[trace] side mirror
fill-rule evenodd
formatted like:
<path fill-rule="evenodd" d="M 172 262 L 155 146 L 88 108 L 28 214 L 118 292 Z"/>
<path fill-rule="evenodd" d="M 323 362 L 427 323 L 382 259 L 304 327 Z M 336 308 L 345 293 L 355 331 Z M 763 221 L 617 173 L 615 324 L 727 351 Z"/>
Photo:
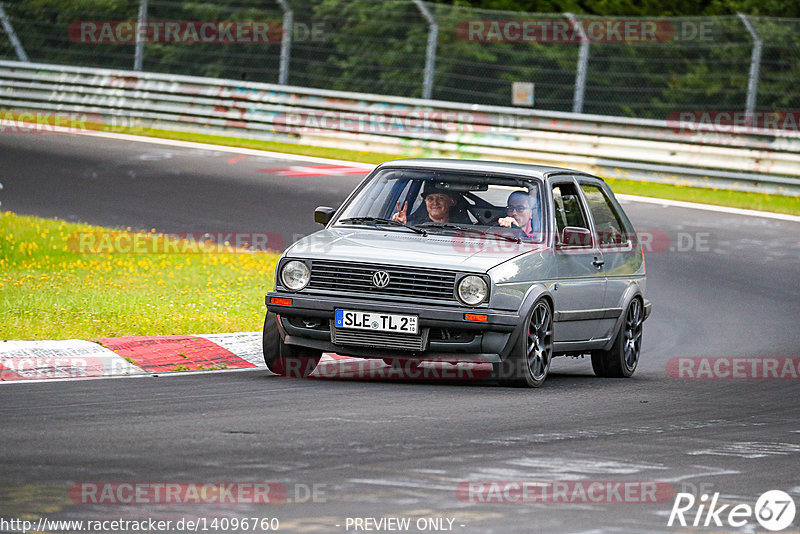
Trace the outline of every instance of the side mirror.
<path fill-rule="evenodd" d="M 327 225 L 333 217 L 337 209 L 325 206 L 320 206 L 315 209 L 314 216 L 314 220 L 315 222 L 323 225 Z"/>
<path fill-rule="evenodd" d="M 585 228 L 568 226 L 563 229 L 563 236 L 560 245 L 564 247 L 574 246 L 585 247 L 591 246 L 592 242 L 592 238 L 590 230 Z"/>

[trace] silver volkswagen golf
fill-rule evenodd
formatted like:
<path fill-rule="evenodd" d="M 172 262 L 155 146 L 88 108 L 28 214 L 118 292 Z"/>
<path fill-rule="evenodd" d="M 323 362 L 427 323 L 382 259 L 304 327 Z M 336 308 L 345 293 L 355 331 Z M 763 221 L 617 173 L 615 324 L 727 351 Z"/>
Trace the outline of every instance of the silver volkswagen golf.
<path fill-rule="evenodd" d="M 314 219 L 325 228 L 291 245 L 278 260 L 275 289 L 265 296 L 268 309 L 264 327 L 263 347 L 266 366 L 276 374 L 303 378 L 314 370 L 323 352 L 362 358 L 380 358 L 390 365 L 418 365 L 426 361 L 492 363 L 494 377 L 505 386 L 538 387 L 545 381 L 553 356 L 590 354 L 595 374 L 605 377 L 629 377 L 635 372 L 641 351 L 642 326 L 652 307 L 645 297 L 645 260 L 634 229 L 606 182 L 592 175 L 562 168 L 506 163 L 457 160 L 411 159 L 388 162 L 377 166 L 338 208 L 318 207 Z"/>

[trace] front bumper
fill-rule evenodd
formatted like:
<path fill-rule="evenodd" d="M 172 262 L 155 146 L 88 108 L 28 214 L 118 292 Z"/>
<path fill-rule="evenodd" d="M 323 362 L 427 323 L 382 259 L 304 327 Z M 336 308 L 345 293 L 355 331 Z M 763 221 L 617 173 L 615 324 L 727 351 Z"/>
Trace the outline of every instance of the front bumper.
<path fill-rule="evenodd" d="M 522 321 L 517 313 L 486 308 L 474 308 L 459 306 L 426 305 L 415 302 L 404 303 L 379 301 L 341 296 L 300 294 L 280 291 L 268 293 L 265 300 L 269 311 L 279 315 L 278 327 L 284 343 L 302 346 L 343 355 L 367 358 L 410 358 L 435 359 L 443 361 L 498 362 L 507 357 L 515 338 L 515 333 Z M 332 343 L 331 328 L 335 309 L 345 309 L 418 315 L 420 330 L 458 332 L 459 336 L 454 339 L 439 339 L 429 336 L 423 350 L 402 350 L 352 345 L 340 345 Z M 464 314 L 479 314 L 488 316 L 485 322 L 467 321 Z M 291 299 L 291 306 L 271 303 L 273 298 Z M 319 322 L 313 327 L 307 326 Z"/>

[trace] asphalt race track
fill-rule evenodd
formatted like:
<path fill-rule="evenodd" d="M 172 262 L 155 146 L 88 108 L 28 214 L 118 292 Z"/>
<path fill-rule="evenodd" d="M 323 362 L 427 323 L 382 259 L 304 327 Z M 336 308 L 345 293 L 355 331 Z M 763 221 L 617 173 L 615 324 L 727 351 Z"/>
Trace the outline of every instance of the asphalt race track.
<path fill-rule="evenodd" d="M 639 231 L 662 232 L 669 238 L 647 256 L 648 296 L 654 304 L 653 316 L 645 323 L 643 358 L 633 379 L 595 379 L 589 361 L 557 359 L 543 389 L 518 391 L 475 380 L 394 381 L 329 378 L 288 381 L 262 370 L 189 376 L 2 385 L 0 389 L 0 512 L 1 516 L 91 519 L 124 518 L 276 517 L 280 532 L 355 532 L 347 518 L 411 517 L 412 532 L 419 518 L 438 518 L 454 532 L 689 532 L 692 528 L 667 527 L 675 492 L 718 494 L 721 503 L 754 505 L 763 492 L 777 488 L 789 493 L 800 507 L 800 379 L 677 379 L 668 375 L 668 362 L 676 357 L 783 358 L 800 358 L 800 223 L 631 202 L 624 206 Z M 313 207 L 340 203 L 362 176 L 286 176 L 279 169 L 313 164 L 280 159 L 63 134 L 0 135 L 0 199 L 4 210 L 113 226 L 129 226 L 171 232 L 277 232 L 287 241 L 314 230 Z M 287 501 L 280 504 L 91 505 L 69 497 L 72 485 L 92 482 L 283 483 Z M 495 502 L 456 492 L 469 481 L 660 481 L 668 484 L 671 492 L 659 502 Z M 763 530 L 752 516 L 741 532 Z M 787 532 L 798 531 L 799 515 Z M 713 526 L 699 531 L 732 531 Z M 685 515 L 693 521 L 696 507 Z"/>

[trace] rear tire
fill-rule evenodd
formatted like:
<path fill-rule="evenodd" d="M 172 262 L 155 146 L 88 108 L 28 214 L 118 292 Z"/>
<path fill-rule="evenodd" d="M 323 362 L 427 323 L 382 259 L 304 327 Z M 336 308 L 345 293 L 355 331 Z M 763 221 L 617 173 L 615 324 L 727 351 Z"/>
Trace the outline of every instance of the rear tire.
<path fill-rule="evenodd" d="M 591 353 L 593 371 L 598 377 L 625 378 L 632 376 L 636 369 L 641 352 L 642 334 L 642 326 L 644 318 L 644 310 L 641 299 L 637 297 L 631 301 L 625 313 L 625 317 L 616 335 L 615 341 L 610 350 L 596 350 Z"/>
<path fill-rule="evenodd" d="M 268 312 L 265 318 L 263 334 L 263 352 L 265 363 L 268 369 L 277 375 L 295 378 L 305 378 L 314 371 L 321 357 L 321 351 L 309 348 L 286 344 L 282 341 L 278 330 L 276 314 Z"/>
<path fill-rule="evenodd" d="M 548 374 L 553 354 L 553 315 L 552 310 L 546 299 L 540 299 L 534 305 L 527 319 L 526 326 L 515 348 L 506 360 L 493 366 L 494 373 L 501 385 L 512 387 L 527 387 L 538 388 L 543 384 Z"/>

